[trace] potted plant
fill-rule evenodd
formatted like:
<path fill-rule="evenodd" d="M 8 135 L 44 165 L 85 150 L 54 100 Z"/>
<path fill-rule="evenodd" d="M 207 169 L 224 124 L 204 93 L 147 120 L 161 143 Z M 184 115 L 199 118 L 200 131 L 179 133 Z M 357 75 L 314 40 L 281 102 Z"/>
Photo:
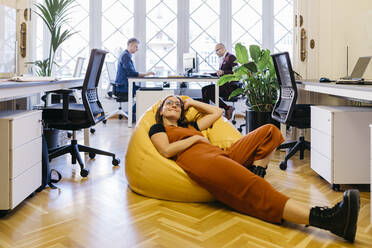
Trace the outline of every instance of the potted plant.
<path fill-rule="evenodd" d="M 242 87 L 237 89 L 231 93 L 230 98 L 239 95 L 243 95 L 247 97 L 247 101 L 246 101 L 248 108 L 246 116 L 246 125 L 247 133 L 262 125 L 269 123 L 274 123 L 271 117 L 271 113 L 277 98 L 278 84 L 273 63 L 268 49 L 262 49 L 256 45 L 251 45 L 249 48 L 249 54 L 246 47 L 240 43 L 237 43 L 235 47 L 237 65 L 233 69 L 233 74 L 221 76 L 217 84 L 222 85 L 229 82 L 240 81 L 243 85 Z"/>
<path fill-rule="evenodd" d="M 35 4 L 38 11 L 34 12 L 41 18 L 48 29 L 50 33 L 50 38 L 49 51 L 48 58 L 43 60 L 39 60 L 29 63 L 35 65 L 35 72 L 37 76 L 51 76 L 52 74 L 55 57 L 56 52 L 60 45 L 68 39 L 75 33 L 70 30 L 62 28 L 70 18 L 69 17 L 71 10 L 74 6 L 73 4 L 76 0 L 45 0 L 43 4 L 39 3 Z M 47 144 L 49 149 L 58 147 L 59 129 L 44 128 L 44 134 L 46 138 Z M 43 99 L 46 101 L 46 94 Z"/>
<path fill-rule="evenodd" d="M 74 5 L 72 5 L 76 0 L 45 0 L 44 4 L 39 3 L 34 5 L 38 8 L 38 12 L 35 12 L 43 21 L 47 27 L 50 32 L 50 41 L 49 54 L 47 59 L 32 62 L 37 68 L 35 73 L 39 76 L 51 76 L 56 52 L 60 45 L 74 34 L 77 33 L 66 29 L 62 31 L 62 27 L 69 19 L 70 12 Z"/>

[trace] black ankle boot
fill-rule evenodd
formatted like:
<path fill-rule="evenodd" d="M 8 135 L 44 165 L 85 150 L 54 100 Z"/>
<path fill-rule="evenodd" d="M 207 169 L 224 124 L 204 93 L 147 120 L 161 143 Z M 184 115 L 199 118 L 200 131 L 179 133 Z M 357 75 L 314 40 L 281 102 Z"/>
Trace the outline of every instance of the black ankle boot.
<path fill-rule="evenodd" d="M 267 166 L 266 168 L 265 168 L 261 166 L 258 166 L 252 165 L 247 168 L 253 173 L 263 178 L 265 177 L 266 173 Z"/>
<path fill-rule="evenodd" d="M 356 232 L 358 216 L 360 205 L 360 195 L 358 190 L 348 190 L 344 192 L 342 201 L 336 204 L 333 208 L 321 207 L 315 207 L 311 209 L 309 219 L 309 225 L 327 230 L 328 230 L 352 243 L 354 242 Z"/>

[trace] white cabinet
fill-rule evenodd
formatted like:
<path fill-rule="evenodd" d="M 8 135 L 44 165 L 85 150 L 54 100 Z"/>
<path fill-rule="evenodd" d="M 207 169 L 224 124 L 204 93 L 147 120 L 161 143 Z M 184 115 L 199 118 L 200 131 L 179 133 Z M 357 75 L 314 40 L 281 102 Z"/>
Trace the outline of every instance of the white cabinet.
<path fill-rule="evenodd" d="M 340 184 L 370 184 L 370 150 L 369 124 L 372 123 L 372 108 L 341 106 L 311 106 L 311 168 L 331 184 L 336 187 Z"/>
<path fill-rule="evenodd" d="M 0 210 L 9 210 L 14 208 L 38 188 L 41 186 L 42 168 L 42 138 L 41 111 L 5 111 L 0 113 Z"/>

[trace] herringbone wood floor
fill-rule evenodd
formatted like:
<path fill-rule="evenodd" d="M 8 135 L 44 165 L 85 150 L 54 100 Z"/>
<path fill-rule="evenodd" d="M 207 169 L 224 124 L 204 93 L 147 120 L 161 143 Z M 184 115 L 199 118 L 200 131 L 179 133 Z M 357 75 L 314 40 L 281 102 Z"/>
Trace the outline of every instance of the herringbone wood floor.
<path fill-rule="evenodd" d="M 124 156 L 131 131 L 127 129 L 126 121 L 110 120 L 106 125 L 98 124 L 96 133 L 91 136 L 91 145 L 117 153 L 122 161 L 119 168 L 112 167 L 110 158 L 97 156 L 94 160 L 87 159 L 87 166 L 91 169 L 88 179 L 80 178 L 78 167 L 71 167 L 69 155 L 52 161 L 52 166 L 62 172 L 63 178 L 56 190 L 47 189 L 26 200 L 16 209 L 0 221 L 0 248 L 17 247 L 77 247 L 169 247 L 173 248 L 212 247 L 227 247 L 231 248 L 250 247 L 372 247 L 372 226 L 369 222 L 370 199 L 368 186 L 357 186 L 361 191 L 361 208 L 355 245 L 351 245 L 328 232 L 309 227 L 285 223 L 281 225 L 273 225 L 238 213 L 218 203 L 202 204 L 178 203 L 147 198 L 134 193 L 128 188 L 124 173 Z M 308 205 L 332 205 L 341 199 L 343 193 L 331 191 L 329 184 L 309 168 L 309 153 L 302 162 L 297 155 L 289 165 L 287 171 L 281 171 L 278 167 L 278 163 L 285 153 L 278 151 L 268 170 L 267 180 L 280 191 Z"/>

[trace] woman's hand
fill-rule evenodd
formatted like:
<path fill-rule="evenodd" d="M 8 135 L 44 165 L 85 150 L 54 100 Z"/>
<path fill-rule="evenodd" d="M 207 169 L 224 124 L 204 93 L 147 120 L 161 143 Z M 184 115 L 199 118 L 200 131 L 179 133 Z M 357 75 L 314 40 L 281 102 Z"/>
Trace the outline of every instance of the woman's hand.
<path fill-rule="evenodd" d="M 194 100 L 190 98 L 188 98 L 183 101 L 184 107 L 185 111 L 186 110 L 190 107 L 192 106 Z"/>
<path fill-rule="evenodd" d="M 210 142 L 206 137 L 198 135 L 194 135 L 193 137 L 195 137 L 196 141 L 194 142 L 202 142 L 210 144 Z"/>

